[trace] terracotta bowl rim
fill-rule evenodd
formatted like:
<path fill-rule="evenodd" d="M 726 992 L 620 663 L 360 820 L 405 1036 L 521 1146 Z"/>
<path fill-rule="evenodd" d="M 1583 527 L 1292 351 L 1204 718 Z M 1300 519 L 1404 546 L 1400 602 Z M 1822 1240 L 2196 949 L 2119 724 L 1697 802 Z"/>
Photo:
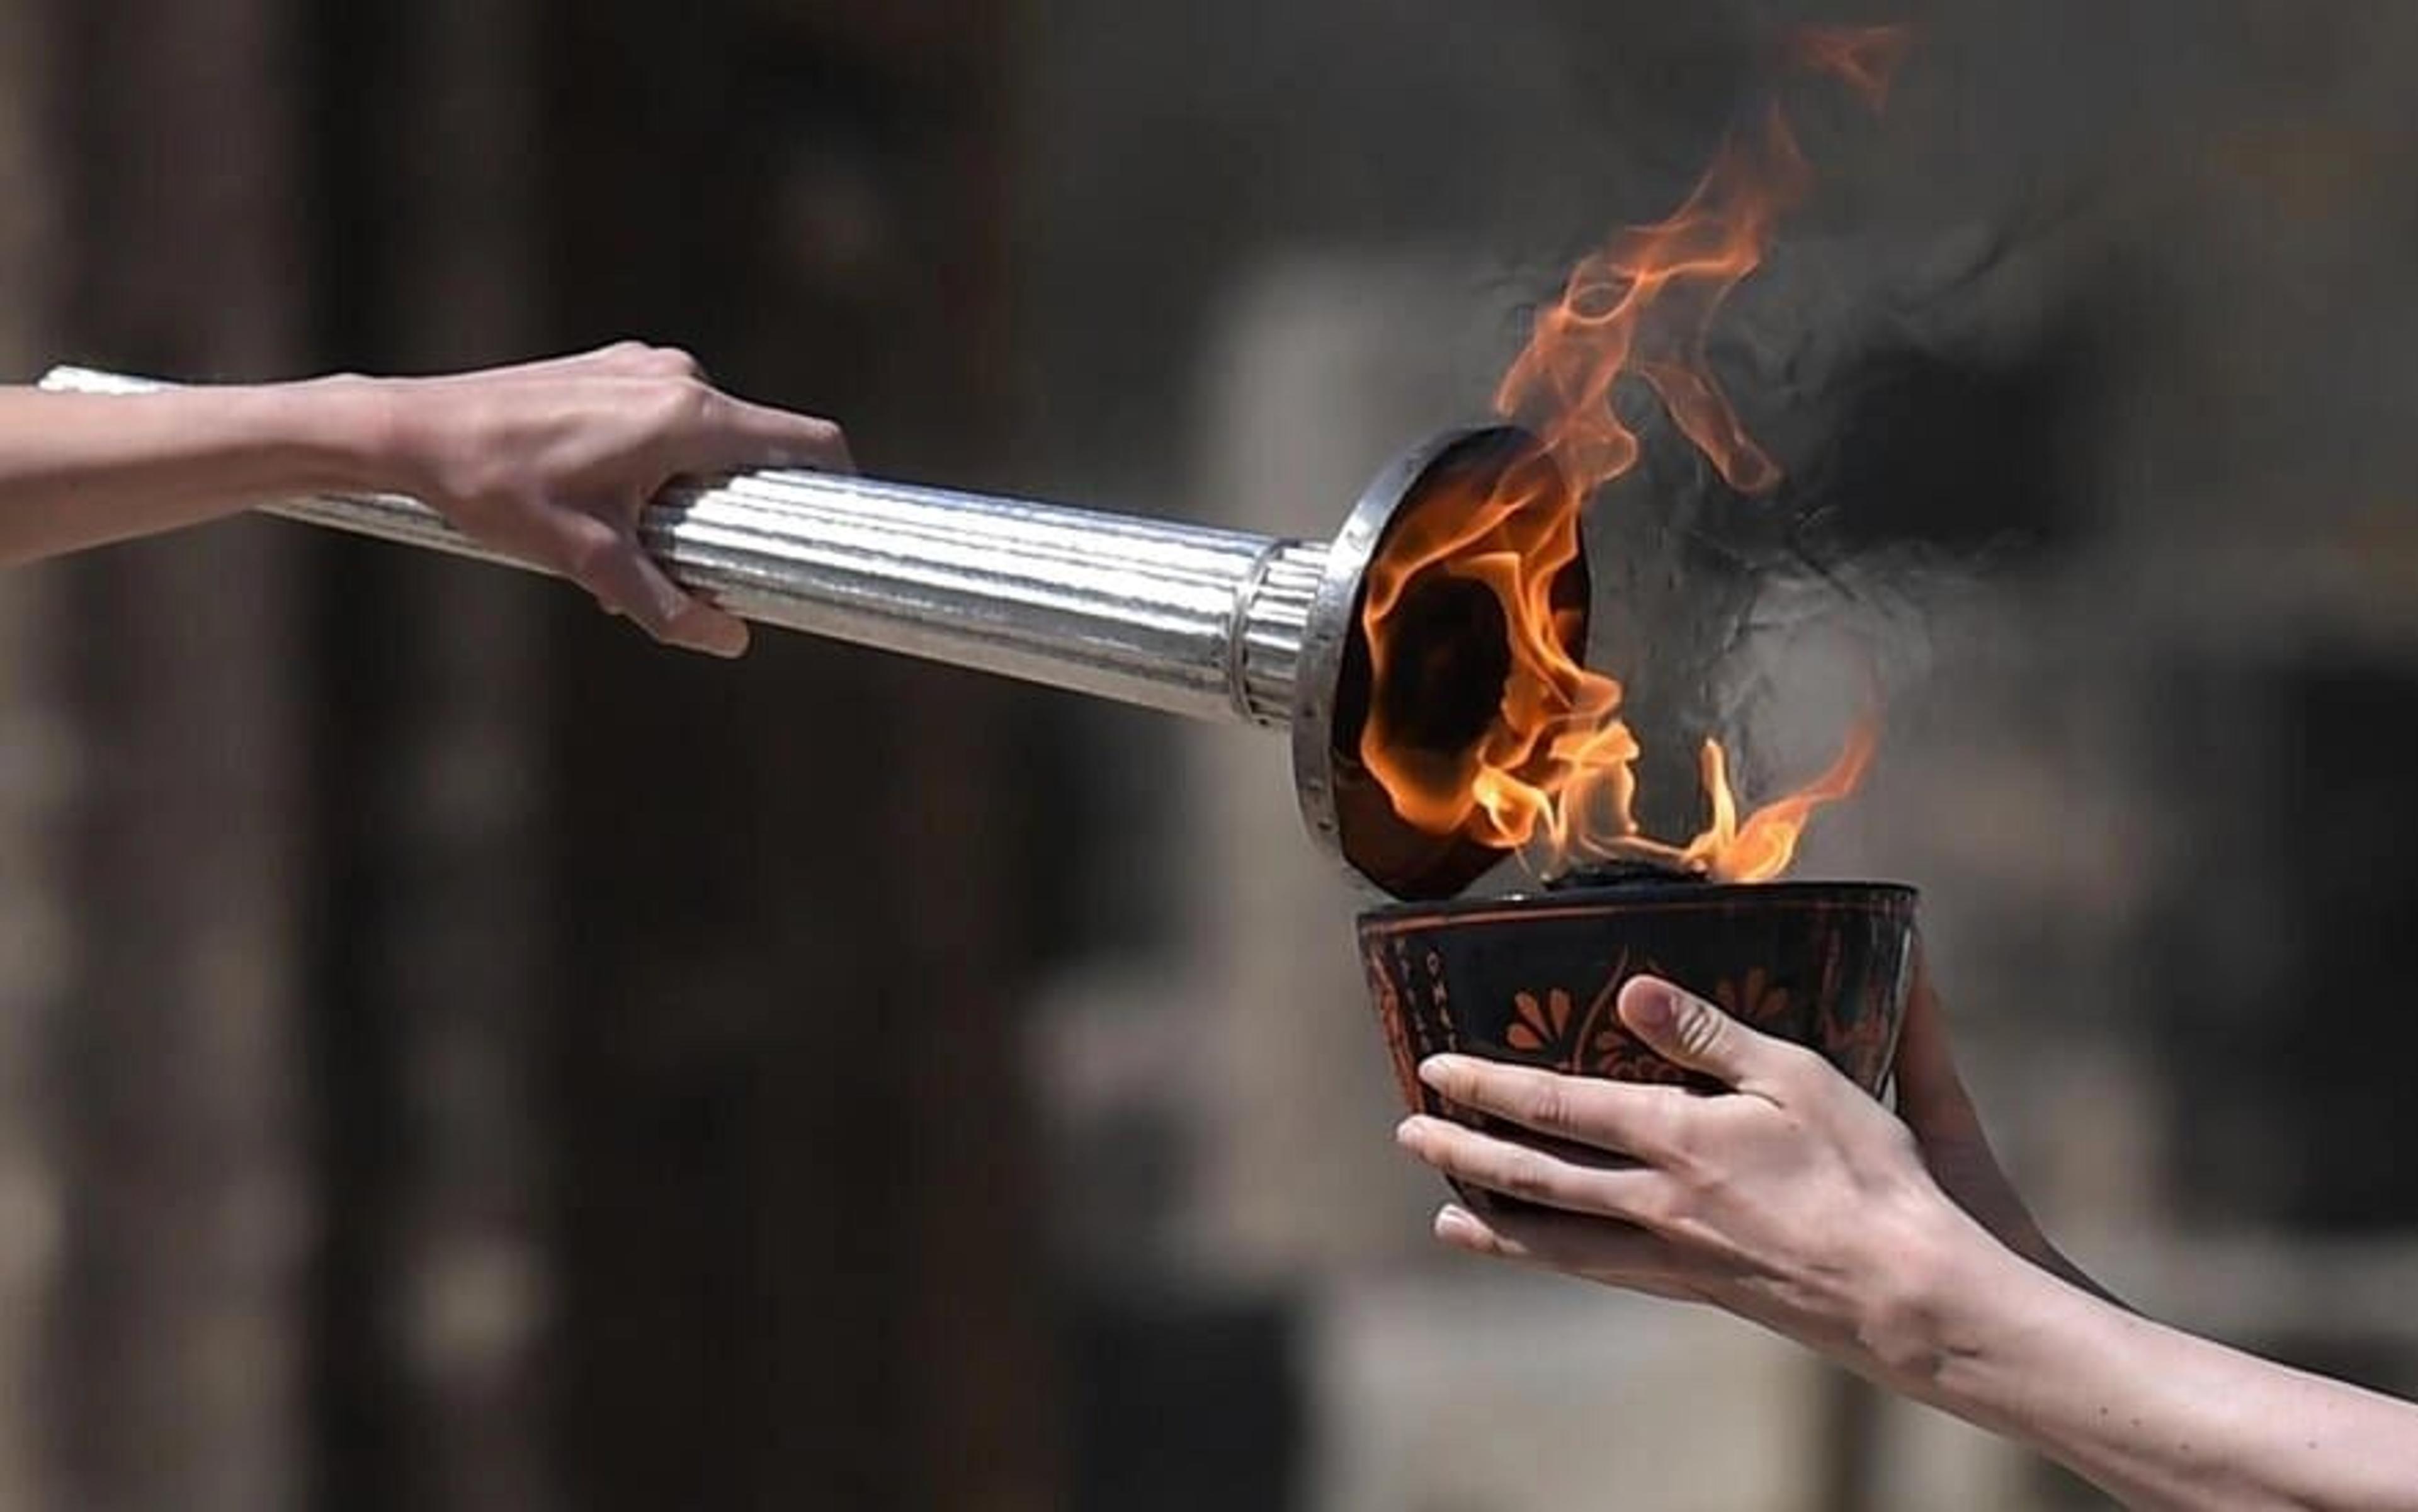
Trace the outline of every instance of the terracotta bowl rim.
<path fill-rule="evenodd" d="M 1556 917 L 1756 901 L 1783 908 L 1862 907 L 1905 907 L 1919 902 L 1921 890 L 1909 884 L 1876 880 L 1785 880 L 1753 883 L 1723 883 L 1674 878 L 1431 901 L 1392 903 L 1370 909 L 1357 917 L 1362 928 L 1412 928 L 1420 924 L 1482 922 L 1499 914 L 1510 920 L 1543 920 Z"/>

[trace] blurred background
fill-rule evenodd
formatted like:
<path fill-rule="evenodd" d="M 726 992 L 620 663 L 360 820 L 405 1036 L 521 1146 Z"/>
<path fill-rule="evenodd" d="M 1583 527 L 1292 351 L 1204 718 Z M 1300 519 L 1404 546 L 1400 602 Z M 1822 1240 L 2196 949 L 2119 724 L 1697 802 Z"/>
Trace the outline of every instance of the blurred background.
<path fill-rule="evenodd" d="M 1738 501 L 1650 421 L 1648 463 L 1598 505 L 1597 563 L 1648 743 L 1648 812 L 1692 829 L 1690 753 L 1706 727 L 1740 738 L 1767 781 L 1821 761 L 1856 695 L 1837 647 L 1878 652 L 1890 735 L 1866 793 L 1818 823 L 1803 873 L 1914 880 L 1975 1090 L 2023 1184 L 2075 1257 L 2156 1315 L 2394 1391 L 2418 1387 L 2418 1164 L 2400 1157 L 2418 1038 L 2397 949 L 2418 924 L 2418 8 L 2267 0 L 1910 0 L 1903 8 L 1555 0 L 1233 0 L 1213 7 L 1065 0 L 0 0 L 0 354 L 20 381 L 63 360 L 189 379 L 445 369 L 638 336 L 689 346 L 737 390 L 841 417 L 871 471 L 1324 539 L 1390 452 L 1477 415 L 1558 272 L 1613 226 L 1665 214 L 1770 78 L 1773 38 L 1793 21 L 1911 20 L 1921 40 L 1881 120 L 1834 88 L 1792 92 L 1818 189 L 1723 320 L 1713 360 L 1791 478 L 1775 500 Z M 1284 745 L 772 633 L 735 668 L 657 652 L 555 584 L 251 521 L 0 579 L 0 1507 L 1259 1508 L 1328 1512 L 2095 1506 L 2031 1459 L 1858 1387 L 1739 1324 L 1446 1257 L 1425 1238 L 1437 1188 L 1392 1153 L 1393 1097 L 1348 942 L 1356 896 L 1299 833 Z"/>

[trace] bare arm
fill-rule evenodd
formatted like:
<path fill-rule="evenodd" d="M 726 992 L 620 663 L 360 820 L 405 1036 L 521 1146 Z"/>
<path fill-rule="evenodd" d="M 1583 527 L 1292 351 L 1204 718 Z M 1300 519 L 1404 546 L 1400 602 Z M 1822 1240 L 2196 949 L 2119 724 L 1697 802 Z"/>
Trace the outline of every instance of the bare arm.
<path fill-rule="evenodd" d="M 2418 1507 L 2418 1407 L 2283 1367 L 2139 1318 L 2017 1262 L 1978 1250 L 1948 1258 L 1926 1284 L 1936 1299 L 1936 1350 L 1903 1384 L 1909 1394 L 2033 1446 L 2139 1508 L 2326 1508 L 2382 1512 Z"/>
<path fill-rule="evenodd" d="M 559 360 L 440 378 L 393 380 L 342 377 L 290 384 L 184 389 L 133 396 L 97 396 L 0 388 L 0 562 L 15 563 L 192 525 L 284 498 L 320 492 L 395 492 L 421 498 L 482 542 L 579 582 L 604 603 L 666 641 L 729 656 L 746 647 L 745 625 L 679 590 L 636 543 L 635 526 L 643 506 L 676 477 L 768 466 L 847 466 L 845 441 L 831 422 L 750 405 L 712 389 L 686 355 L 632 344 Z"/>
<path fill-rule="evenodd" d="M 199 523 L 270 499 L 321 491 L 371 490 L 378 484 L 382 403 L 374 386 L 344 379 L 279 387 L 195 389 L 124 398 L 0 389 L 0 562 L 15 563 Z"/>
<path fill-rule="evenodd" d="M 2418 1510 L 2418 1408 L 2268 1363 L 2135 1317 L 2060 1277 L 2054 1250 L 2020 1257 L 1942 1189 L 1916 1133 L 1809 1051 L 1761 1035 L 1668 984 L 1639 980 L 1624 988 L 1619 1008 L 1629 1026 L 1668 1058 L 1718 1078 L 1733 1091 L 1711 1096 L 1442 1056 L 1421 1075 L 1451 1103 L 1494 1113 L 1550 1140 L 1534 1146 L 1424 1116 L 1405 1121 L 1400 1138 L 1417 1156 L 1475 1186 L 1516 1196 L 1550 1211 L 1445 1209 L 1437 1236 L 1462 1249 L 1551 1267 L 1611 1285 L 1708 1304 L 1769 1327 L 1891 1388 L 2034 1446 L 2139 1508 Z M 1610 1153 L 1609 1160 L 1572 1153 L 1574 1144 Z M 2021 1239 L 2037 1231 L 1998 1214 Z"/>

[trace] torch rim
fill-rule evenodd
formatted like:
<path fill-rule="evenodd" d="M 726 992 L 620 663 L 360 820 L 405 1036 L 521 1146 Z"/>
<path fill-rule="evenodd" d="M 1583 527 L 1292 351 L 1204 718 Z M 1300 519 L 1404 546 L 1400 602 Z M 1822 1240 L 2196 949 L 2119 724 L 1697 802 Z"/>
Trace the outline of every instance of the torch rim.
<path fill-rule="evenodd" d="M 1335 721 L 1350 651 L 1362 637 L 1361 611 L 1368 570 L 1376 559 L 1389 532 L 1419 501 L 1422 485 L 1446 463 L 1479 448 L 1499 449 L 1506 459 L 1540 455 L 1542 446 L 1534 435 L 1517 425 L 1492 424 L 1448 429 L 1404 451 L 1375 475 L 1333 539 L 1319 587 L 1308 612 L 1290 724 L 1297 797 L 1305 823 L 1316 844 L 1377 890 L 1404 903 L 1431 903 L 1459 894 L 1512 852 L 1462 836 L 1416 871 L 1387 876 L 1372 858 L 1376 846 L 1409 827 L 1386 806 L 1374 823 L 1355 826 L 1345 818 L 1338 797 L 1339 765 L 1347 756 L 1336 750 Z"/>

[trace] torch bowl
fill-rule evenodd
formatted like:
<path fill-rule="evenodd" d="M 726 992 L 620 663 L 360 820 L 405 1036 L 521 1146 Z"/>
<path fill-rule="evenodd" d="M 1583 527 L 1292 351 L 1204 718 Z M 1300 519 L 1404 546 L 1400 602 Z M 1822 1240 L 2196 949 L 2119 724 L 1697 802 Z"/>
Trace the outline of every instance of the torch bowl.
<path fill-rule="evenodd" d="M 1369 985 L 1404 1101 L 1410 1108 L 1486 1128 L 1490 1121 L 1446 1104 L 1416 1080 L 1416 1066 L 1428 1056 L 1450 1051 L 1612 1079 L 1715 1086 L 1648 1050 L 1621 1023 L 1615 1005 L 1621 987 L 1633 975 L 1653 975 L 1679 984 L 1759 1031 L 1814 1048 L 1864 1090 L 1879 1095 L 1891 1064 L 1910 987 L 1917 893 L 1905 886 L 1868 882 L 1792 882 L 1732 885 L 1673 878 L 1570 888 L 1531 895 L 1383 908 L 1360 916 L 1358 937 Z"/>

